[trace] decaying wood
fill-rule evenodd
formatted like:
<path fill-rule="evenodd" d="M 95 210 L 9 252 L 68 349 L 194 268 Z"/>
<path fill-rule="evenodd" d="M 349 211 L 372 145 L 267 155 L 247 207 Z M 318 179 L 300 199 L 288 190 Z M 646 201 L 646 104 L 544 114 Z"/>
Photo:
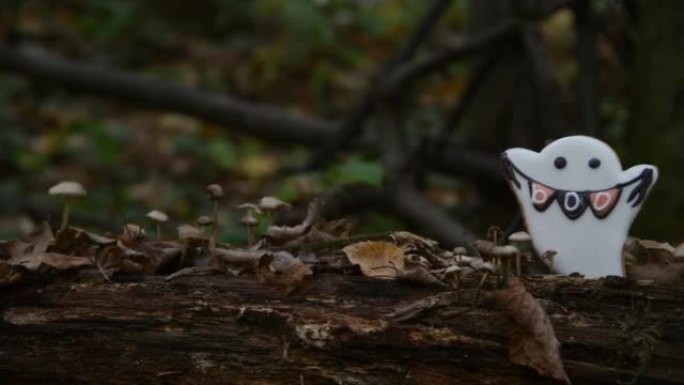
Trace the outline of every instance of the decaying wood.
<path fill-rule="evenodd" d="M 277 287 L 258 282 L 254 277 L 235 278 L 222 275 L 194 277 L 187 276 L 168 282 L 157 276 L 137 282 L 102 284 L 66 282 L 1 288 L 0 293 L 0 383 L 7 384 L 378 384 L 552 384 L 531 369 L 508 362 L 508 322 L 490 299 L 495 279 L 487 281 L 478 307 L 474 307 L 474 290 L 447 291 L 443 288 L 339 274 L 321 274 L 307 277 L 302 286 L 286 297 Z M 639 384 L 684 384 L 684 286 L 637 286 L 625 280 L 588 280 L 551 277 L 522 280 L 529 292 L 541 301 L 562 344 L 561 353 L 567 373 L 574 384 L 611 384 L 636 378 Z"/>

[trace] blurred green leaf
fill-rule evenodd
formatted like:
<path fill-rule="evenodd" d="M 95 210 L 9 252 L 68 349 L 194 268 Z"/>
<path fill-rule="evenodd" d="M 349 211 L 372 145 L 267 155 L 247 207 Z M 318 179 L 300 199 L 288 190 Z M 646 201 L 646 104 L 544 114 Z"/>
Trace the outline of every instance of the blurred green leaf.
<path fill-rule="evenodd" d="M 324 181 L 330 185 L 358 183 L 367 183 L 376 186 L 381 186 L 383 177 L 383 170 L 381 164 L 376 161 L 370 161 L 361 159 L 357 157 L 353 157 L 348 160 L 340 164 L 333 166 L 324 173 Z"/>
<path fill-rule="evenodd" d="M 217 165 L 224 169 L 229 170 L 233 168 L 237 162 L 238 156 L 236 145 L 226 140 L 218 139 L 214 139 L 208 146 L 208 154 L 211 160 Z"/>

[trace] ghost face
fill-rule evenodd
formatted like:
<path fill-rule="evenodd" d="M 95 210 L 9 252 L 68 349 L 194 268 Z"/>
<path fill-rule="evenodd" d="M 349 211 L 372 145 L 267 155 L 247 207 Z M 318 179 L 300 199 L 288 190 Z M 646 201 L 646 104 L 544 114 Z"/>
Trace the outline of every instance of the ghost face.
<path fill-rule="evenodd" d="M 608 145 L 596 139 L 584 136 L 571 136 L 552 142 L 539 153 L 519 148 L 508 150 L 502 154 L 506 175 L 522 209 L 537 252 L 541 254 L 549 250 L 557 251 L 554 261 L 554 269 L 561 274 L 580 273 L 590 277 L 610 275 L 624 275 L 621 253 L 629 228 L 646 196 L 657 179 L 657 169 L 653 166 L 644 165 L 636 166 L 624 171 L 616 154 Z"/>

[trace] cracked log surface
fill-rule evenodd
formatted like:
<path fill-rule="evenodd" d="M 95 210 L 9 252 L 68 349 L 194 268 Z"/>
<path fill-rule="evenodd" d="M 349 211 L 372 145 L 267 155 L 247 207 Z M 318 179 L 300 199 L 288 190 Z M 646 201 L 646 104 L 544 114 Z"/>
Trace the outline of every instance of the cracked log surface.
<path fill-rule="evenodd" d="M 185 277 L 168 283 L 156 276 L 141 282 L 109 284 L 56 283 L 0 289 L 0 384 L 316 384 L 552 384 L 531 369 L 510 364 L 507 357 L 507 320 L 494 308 L 485 289 L 479 307 L 472 307 L 474 292 L 462 290 L 458 296 L 438 288 L 338 274 L 310 276 L 302 287 L 288 296 L 282 296 L 276 288 L 252 278 L 232 278 L 224 276 Z M 529 291 L 543 302 L 563 346 L 561 352 L 566 370 L 574 384 L 614 384 L 619 380 L 630 380 L 639 371 L 638 384 L 684 384 L 684 286 L 636 287 L 624 281 L 538 278 L 524 280 Z M 400 322 L 386 317 L 397 309 L 420 302 L 436 305 Z"/>

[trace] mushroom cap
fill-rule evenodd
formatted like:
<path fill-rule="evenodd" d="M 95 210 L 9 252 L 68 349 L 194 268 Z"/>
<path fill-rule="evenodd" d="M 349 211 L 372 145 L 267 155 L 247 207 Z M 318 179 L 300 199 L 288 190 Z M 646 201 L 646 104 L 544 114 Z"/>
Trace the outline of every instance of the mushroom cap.
<path fill-rule="evenodd" d="M 54 195 L 77 196 L 83 196 L 87 195 L 85 188 L 77 182 L 71 181 L 63 181 L 51 187 L 48 191 L 49 195 Z"/>
<path fill-rule="evenodd" d="M 244 203 L 237 206 L 238 209 L 247 210 L 250 212 L 260 214 L 262 213 L 261 209 L 256 204 L 250 203 Z"/>
<path fill-rule="evenodd" d="M 684 242 L 676 247 L 673 253 L 675 258 L 680 258 L 684 257 Z"/>
<path fill-rule="evenodd" d="M 531 237 L 527 232 L 523 231 L 519 231 L 509 235 L 508 240 L 511 242 L 519 242 L 517 243 L 529 242 L 531 241 Z"/>
<path fill-rule="evenodd" d="M 197 224 L 202 227 L 209 226 L 213 224 L 213 220 L 210 217 L 206 216 L 200 216 L 197 220 Z"/>
<path fill-rule="evenodd" d="M 492 251 L 492 255 L 499 257 L 511 257 L 517 255 L 519 252 L 518 248 L 514 246 L 510 245 L 505 245 L 503 246 L 495 246 Z"/>
<path fill-rule="evenodd" d="M 196 227 L 189 225 L 182 225 L 177 228 L 178 234 L 178 238 L 182 240 L 186 240 L 190 238 L 203 238 L 203 232 Z"/>
<path fill-rule="evenodd" d="M 157 210 L 152 210 L 146 214 L 146 217 L 156 222 L 165 222 L 168 220 L 168 216 L 164 212 Z"/>
<path fill-rule="evenodd" d="M 260 199 L 258 203 L 259 208 L 264 211 L 276 211 L 282 209 L 287 209 L 292 208 L 290 204 L 279 199 L 271 196 L 267 196 Z"/>
<path fill-rule="evenodd" d="M 206 190 L 210 200 L 213 201 L 221 200 L 223 198 L 224 194 L 223 189 L 220 185 L 216 184 L 211 184 L 206 187 Z"/>
<path fill-rule="evenodd" d="M 465 255 L 469 252 L 468 251 L 465 247 L 459 246 L 458 246 L 453 249 L 453 253 L 457 255 Z"/>
<path fill-rule="evenodd" d="M 259 221 L 253 214 L 251 210 L 249 210 L 245 216 L 240 220 L 240 223 L 246 226 L 254 226 L 258 225 Z"/>

